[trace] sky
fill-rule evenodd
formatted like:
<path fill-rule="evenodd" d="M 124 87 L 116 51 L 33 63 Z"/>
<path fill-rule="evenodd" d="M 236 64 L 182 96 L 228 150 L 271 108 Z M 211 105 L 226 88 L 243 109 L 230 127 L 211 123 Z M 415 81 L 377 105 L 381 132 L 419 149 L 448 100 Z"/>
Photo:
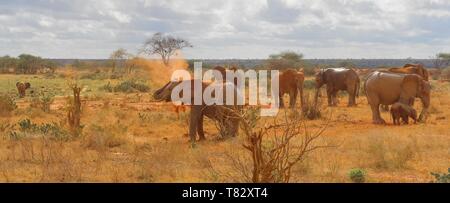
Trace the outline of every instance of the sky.
<path fill-rule="evenodd" d="M 183 57 L 200 59 L 251 58 L 263 59 L 274 53 L 287 50 L 303 53 L 306 58 L 429 58 L 440 52 L 450 52 L 450 0 L 206 0 L 83 0 L 0 0 L 0 55 L 16 56 L 22 53 L 27 53 L 49 58 L 79 58 L 83 59 L 108 58 L 111 52 L 119 48 L 123 48 L 136 55 L 144 42 L 156 32 L 161 32 L 184 38 L 192 43 L 194 47 L 183 49 Z"/>

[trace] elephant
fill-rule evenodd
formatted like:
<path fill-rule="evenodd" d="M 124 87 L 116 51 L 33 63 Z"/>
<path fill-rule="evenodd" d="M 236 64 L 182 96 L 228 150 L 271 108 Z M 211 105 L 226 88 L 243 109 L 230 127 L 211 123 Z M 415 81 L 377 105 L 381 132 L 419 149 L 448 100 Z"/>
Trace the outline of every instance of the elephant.
<path fill-rule="evenodd" d="M 280 108 L 284 108 L 283 94 L 289 94 L 290 100 L 289 104 L 290 108 L 294 108 L 297 100 L 297 96 L 299 92 L 300 93 L 301 105 L 303 108 L 304 100 L 303 89 L 304 77 L 304 73 L 300 71 L 297 71 L 293 69 L 288 69 L 280 74 L 279 77 L 279 96 Z"/>
<path fill-rule="evenodd" d="M 29 82 L 21 83 L 23 82 L 18 82 L 17 81 L 16 86 L 18 90 L 19 96 L 21 98 L 25 97 L 26 93 L 26 89 L 27 89 L 31 87 L 31 84 Z"/>
<path fill-rule="evenodd" d="M 393 121 L 394 125 L 400 125 L 400 118 L 402 119 L 404 123 L 409 124 L 408 118 L 411 117 L 414 121 L 415 124 L 417 121 L 417 114 L 416 110 L 412 107 L 408 105 L 398 102 L 391 106 L 390 111 Z"/>
<path fill-rule="evenodd" d="M 422 64 L 406 64 L 401 68 L 391 68 L 387 70 L 390 72 L 396 73 L 411 74 L 416 74 L 421 76 L 425 81 L 429 81 L 429 74 Z"/>
<path fill-rule="evenodd" d="M 405 64 L 403 67 L 399 68 L 391 68 L 387 70 L 388 72 L 404 74 L 416 74 L 421 76 L 425 81 L 429 81 L 429 75 L 428 71 L 424 68 L 422 64 Z M 388 111 L 389 110 L 389 106 L 387 105 L 383 105 L 381 106 L 384 111 Z M 410 104 L 411 105 L 415 104 L 414 103 L 414 99 L 413 99 Z"/>
<path fill-rule="evenodd" d="M 206 139 L 204 134 L 203 125 L 203 120 L 204 116 L 219 122 L 223 124 L 228 136 L 237 136 L 239 128 L 240 119 L 235 116 L 234 110 L 238 109 L 236 105 L 207 105 L 203 100 L 201 105 L 194 105 L 194 95 L 198 94 L 194 89 L 194 80 L 186 80 L 182 81 L 171 81 L 169 82 L 161 88 L 154 92 L 153 97 L 156 101 L 177 102 L 172 100 L 171 96 L 173 89 L 179 85 L 190 85 L 191 89 L 192 96 L 190 100 L 190 104 L 184 103 L 191 106 L 189 127 L 189 133 L 190 141 L 194 144 L 197 140 L 197 133 L 199 137 L 199 142 Z M 237 90 L 233 84 L 229 82 L 221 83 L 213 83 L 201 82 L 202 89 L 201 94 L 205 91 L 206 87 L 213 85 L 222 85 L 224 92 L 224 101 L 225 99 L 225 86 L 231 85 L 237 92 Z M 179 93 L 183 95 L 183 92 Z"/>
<path fill-rule="evenodd" d="M 316 75 L 315 79 L 317 91 L 316 94 L 316 99 L 320 89 L 325 83 L 327 88 L 328 106 L 336 106 L 337 104 L 336 99 L 336 95 L 339 90 L 347 91 L 349 95 L 349 99 L 348 106 L 356 106 L 356 97 L 359 96 L 360 82 L 359 76 L 357 74 L 353 69 L 343 68 L 329 68 L 324 70 L 320 70 Z"/>
<path fill-rule="evenodd" d="M 381 105 L 390 105 L 399 102 L 409 105 L 414 98 L 420 98 L 423 105 L 423 108 L 419 117 L 419 121 L 422 121 L 426 116 L 430 103 L 430 97 L 431 87 L 430 83 L 422 79 L 422 77 L 416 74 L 401 74 L 375 71 L 369 75 L 364 85 L 367 99 L 372 111 L 372 119 L 374 124 L 385 124 L 385 121 L 381 117 L 379 107 Z"/>

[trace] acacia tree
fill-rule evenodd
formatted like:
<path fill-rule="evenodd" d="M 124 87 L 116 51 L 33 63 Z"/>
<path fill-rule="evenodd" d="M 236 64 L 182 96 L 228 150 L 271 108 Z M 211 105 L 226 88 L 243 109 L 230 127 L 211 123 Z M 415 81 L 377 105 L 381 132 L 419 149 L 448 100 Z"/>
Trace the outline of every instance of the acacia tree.
<path fill-rule="evenodd" d="M 276 69 L 280 70 L 290 68 L 298 68 L 302 66 L 303 65 L 303 61 L 302 60 L 303 56 L 301 53 L 297 53 L 292 51 L 285 51 L 278 54 L 274 54 L 270 55 L 268 60 L 267 61 L 267 65 L 268 65 L 270 69 Z"/>
<path fill-rule="evenodd" d="M 438 69 L 443 68 L 449 65 L 450 65 L 450 53 L 440 53 L 436 55 L 437 56 L 433 59 L 433 63 L 436 69 L 437 67 Z"/>
<path fill-rule="evenodd" d="M 174 55 L 178 49 L 179 50 L 180 50 L 187 47 L 192 47 L 191 43 L 186 40 L 176 37 L 158 32 L 154 34 L 151 38 L 146 41 L 145 40 L 144 46 L 142 52 L 148 55 L 152 55 L 156 54 L 161 56 L 163 63 L 167 66 L 169 65 L 170 57 Z"/>
<path fill-rule="evenodd" d="M 313 75 L 315 74 L 313 66 L 305 61 L 303 58 L 304 57 L 302 53 L 300 53 L 292 51 L 284 51 L 277 54 L 273 54 L 269 56 L 268 60 L 266 60 L 266 66 L 270 69 L 281 70 L 291 68 L 296 69 L 303 68 L 303 71 L 305 75 Z"/>
<path fill-rule="evenodd" d="M 123 67 L 125 63 L 128 58 L 131 58 L 131 54 L 128 53 L 126 49 L 120 48 L 111 53 L 110 58 L 111 63 L 112 67 L 112 71 L 114 72 L 117 66 L 118 67 Z"/>

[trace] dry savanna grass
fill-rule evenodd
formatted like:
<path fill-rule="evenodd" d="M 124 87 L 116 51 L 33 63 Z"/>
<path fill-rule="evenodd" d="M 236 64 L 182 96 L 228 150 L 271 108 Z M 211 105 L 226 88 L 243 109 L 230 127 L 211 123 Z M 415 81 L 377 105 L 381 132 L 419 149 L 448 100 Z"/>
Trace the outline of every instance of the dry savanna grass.
<path fill-rule="evenodd" d="M 213 121 L 206 119 L 205 126 L 207 141 L 199 143 L 193 148 L 188 144 L 187 129 L 189 111 L 175 114 L 171 104 L 151 101 L 151 93 L 106 93 L 97 88 L 109 81 L 85 80 L 81 81 L 90 88 L 82 90 L 82 113 L 81 117 L 82 133 L 78 136 L 74 136 L 67 132 L 66 105 L 70 90 L 62 79 L 56 78 L 42 82 L 43 89 L 54 87 L 55 97 L 48 113 L 36 107 L 30 107 L 31 101 L 30 95 L 21 99 L 13 97 L 18 107 L 0 117 L 0 182 L 241 182 L 245 181 L 232 161 L 239 159 L 244 163 L 251 164 L 250 156 L 243 146 L 246 140 L 242 133 L 238 137 L 225 140 L 220 139 Z M 305 120 L 308 131 L 315 132 L 327 125 L 319 142 L 333 147 L 319 149 L 309 154 L 300 162 L 292 168 L 291 182 L 351 182 L 347 174 L 351 169 L 360 168 L 367 172 L 367 182 L 428 182 L 434 180 L 429 172 L 445 172 L 450 166 L 450 84 L 433 81 L 432 103 L 428 120 L 424 123 L 394 126 L 387 112 L 381 114 L 389 124 L 383 126 L 371 124 L 371 112 L 364 95 L 357 99 L 357 107 L 346 108 L 347 100 L 345 95 L 340 95 L 338 107 L 326 107 L 324 101 L 321 107 L 322 118 L 315 120 Z M 37 82 L 41 81 L 41 76 L 0 75 L 0 93 L 14 94 L 14 80 L 26 77 Z M 294 113 L 287 109 L 281 110 L 277 118 L 262 118 L 258 124 L 271 123 L 276 119 L 280 121 Z M 51 124 L 57 130 L 47 131 L 42 130 L 45 124 Z M 420 108 L 420 102 L 416 102 L 416 108 Z M 31 124 L 22 121 L 30 119 Z M 39 126 L 34 128 L 26 125 L 34 125 Z"/>

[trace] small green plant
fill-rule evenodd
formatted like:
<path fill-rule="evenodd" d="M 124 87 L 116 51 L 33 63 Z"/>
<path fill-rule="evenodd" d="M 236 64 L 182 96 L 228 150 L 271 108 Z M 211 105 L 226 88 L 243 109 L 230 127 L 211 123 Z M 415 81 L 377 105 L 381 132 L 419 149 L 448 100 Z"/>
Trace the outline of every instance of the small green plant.
<path fill-rule="evenodd" d="M 17 107 L 13 98 L 9 96 L 4 94 L 0 94 L 0 115 L 8 115 L 17 108 Z"/>
<path fill-rule="evenodd" d="M 32 123 L 30 119 L 23 119 L 25 120 L 21 120 L 18 122 L 19 128 L 20 126 L 20 131 L 26 132 L 30 132 L 37 131 L 35 130 L 39 128 L 38 127 L 37 125 Z"/>
<path fill-rule="evenodd" d="M 431 175 L 434 176 L 435 180 L 434 182 L 437 183 L 450 183 L 450 168 L 448 168 L 447 174 L 443 173 L 442 174 L 438 173 L 431 172 Z"/>
<path fill-rule="evenodd" d="M 357 168 L 353 169 L 351 169 L 348 175 L 352 182 L 357 183 L 364 183 L 366 180 L 366 174 L 367 174 L 365 170 Z"/>
<path fill-rule="evenodd" d="M 54 95 L 50 93 L 40 92 L 38 96 L 33 97 L 32 101 L 31 106 L 32 107 L 38 108 L 45 112 L 50 112 L 50 105 L 53 103 L 54 99 Z"/>

